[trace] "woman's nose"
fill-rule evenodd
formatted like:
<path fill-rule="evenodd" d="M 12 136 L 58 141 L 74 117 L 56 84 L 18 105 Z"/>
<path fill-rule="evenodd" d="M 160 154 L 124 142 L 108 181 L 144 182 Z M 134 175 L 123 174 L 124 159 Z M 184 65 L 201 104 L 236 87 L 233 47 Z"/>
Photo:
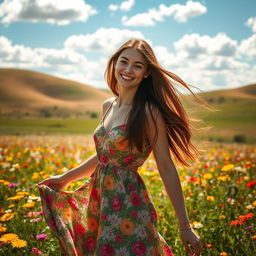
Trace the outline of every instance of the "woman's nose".
<path fill-rule="evenodd" d="M 129 73 L 133 70 L 132 69 L 131 65 L 127 65 L 125 69 L 126 72 Z"/>

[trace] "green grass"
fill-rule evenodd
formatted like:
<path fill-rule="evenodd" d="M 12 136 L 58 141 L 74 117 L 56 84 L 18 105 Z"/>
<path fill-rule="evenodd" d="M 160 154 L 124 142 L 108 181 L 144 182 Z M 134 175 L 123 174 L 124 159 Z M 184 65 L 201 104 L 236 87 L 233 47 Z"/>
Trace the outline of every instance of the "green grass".
<path fill-rule="evenodd" d="M 100 120 L 88 119 L 71 120 L 59 119 L 20 119 L 15 120 L 9 119 L 0 119 L 0 134 L 17 134 L 15 135 L 23 134 L 53 134 L 57 133 L 66 134 L 88 134 L 92 133 L 98 124 Z"/>

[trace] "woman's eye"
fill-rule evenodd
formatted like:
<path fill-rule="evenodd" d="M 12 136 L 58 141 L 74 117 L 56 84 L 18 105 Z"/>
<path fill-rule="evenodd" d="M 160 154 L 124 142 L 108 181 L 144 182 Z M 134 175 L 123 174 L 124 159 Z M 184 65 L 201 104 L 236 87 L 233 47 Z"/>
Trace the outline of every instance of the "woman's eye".
<path fill-rule="evenodd" d="M 139 69 L 143 68 L 142 67 L 138 65 L 134 66 Z"/>
<path fill-rule="evenodd" d="M 126 63 L 126 61 L 124 60 L 120 60 L 121 63 Z"/>

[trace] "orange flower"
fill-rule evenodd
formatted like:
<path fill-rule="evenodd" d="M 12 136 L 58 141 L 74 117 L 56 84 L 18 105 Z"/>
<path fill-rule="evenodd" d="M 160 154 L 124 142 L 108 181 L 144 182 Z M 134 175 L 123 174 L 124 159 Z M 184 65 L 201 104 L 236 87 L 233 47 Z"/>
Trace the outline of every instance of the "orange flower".
<path fill-rule="evenodd" d="M 107 190 L 109 190 L 109 191 L 114 189 L 115 181 L 113 177 L 109 175 L 107 175 L 105 176 L 105 180 L 104 184 Z"/>
<path fill-rule="evenodd" d="M 142 190 L 143 198 L 144 196 L 145 201 L 147 204 L 150 203 L 150 198 L 147 191 L 146 190 Z"/>
<path fill-rule="evenodd" d="M 91 217 L 87 219 L 87 225 L 89 230 L 96 231 L 98 228 L 98 224 L 97 220 L 93 217 Z"/>
<path fill-rule="evenodd" d="M 122 143 L 122 141 L 124 138 L 124 136 L 123 136 L 121 137 L 120 137 L 116 140 L 115 145 L 116 149 L 121 151 L 126 149 L 128 145 L 128 141 L 126 140 L 125 139 Z"/>
<path fill-rule="evenodd" d="M 120 226 L 121 231 L 125 234 L 128 235 L 129 235 L 133 234 L 134 230 L 134 223 L 128 218 L 124 218 L 121 223 Z"/>
<path fill-rule="evenodd" d="M 68 222 L 68 220 L 69 222 L 72 216 L 72 210 L 69 208 L 65 208 L 63 214 L 63 216 L 64 220 Z"/>
<path fill-rule="evenodd" d="M 208 244 L 204 245 L 208 248 L 210 248 L 214 246 L 211 244 Z"/>
<path fill-rule="evenodd" d="M 7 213 L 3 215 L 0 219 L 0 221 L 8 221 L 14 217 L 14 213 Z"/>

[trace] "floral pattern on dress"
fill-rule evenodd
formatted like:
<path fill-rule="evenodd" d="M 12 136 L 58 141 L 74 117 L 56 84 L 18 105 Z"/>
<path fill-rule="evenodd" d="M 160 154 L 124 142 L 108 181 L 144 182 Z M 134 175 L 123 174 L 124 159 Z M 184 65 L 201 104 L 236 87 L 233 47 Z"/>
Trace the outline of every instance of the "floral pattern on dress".
<path fill-rule="evenodd" d="M 95 130 L 93 135 L 99 163 L 88 181 L 75 191 L 67 191 L 52 189 L 45 185 L 38 185 L 42 202 L 42 207 L 44 216 L 47 223 L 59 240 L 62 255 L 89 256 L 172 256 L 173 254 L 171 249 L 158 231 L 157 226 L 157 214 L 147 189 L 143 180 L 137 171 L 138 167 L 142 165 L 152 151 L 149 143 L 145 143 L 143 153 L 140 153 L 136 148 L 129 150 L 127 141 L 123 141 L 126 130 L 126 125 L 121 125 L 114 127 L 109 131 L 106 131 L 103 125 L 99 125 Z"/>

